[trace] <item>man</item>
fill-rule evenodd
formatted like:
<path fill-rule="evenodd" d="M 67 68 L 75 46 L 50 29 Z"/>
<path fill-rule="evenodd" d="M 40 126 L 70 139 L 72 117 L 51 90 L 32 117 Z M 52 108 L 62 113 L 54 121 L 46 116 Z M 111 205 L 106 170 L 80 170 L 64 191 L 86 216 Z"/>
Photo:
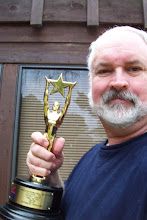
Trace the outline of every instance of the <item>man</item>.
<path fill-rule="evenodd" d="M 116 27 L 107 31 L 91 44 L 88 60 L 88 64 L 90 80 L 90 91 L 89 95 L 91 107 L 96 111 L 102 123 L 107 135 L 108 140 L 93 147 L 89 152 L 84 155 L 75 168 L 68 179 L 65 185 L 65 190 L 62 205 L 66 220 L 147 220 L 147 122 L 147 34 L 140 30 L 129 27 Z M 56 185 L 62 185 L 57 169 L 63 164 L 63 152 L 64 138 L 58 138 L 54 144 L 52 152 L 47 152 L 46 149 L 48 142 L 40 133 L 33 133 L 32 138 L 34 143 L 31 147 L 27 157 L 27 164 L 31 173 L 43 176 L 48 176 L 49 181 Z"/>

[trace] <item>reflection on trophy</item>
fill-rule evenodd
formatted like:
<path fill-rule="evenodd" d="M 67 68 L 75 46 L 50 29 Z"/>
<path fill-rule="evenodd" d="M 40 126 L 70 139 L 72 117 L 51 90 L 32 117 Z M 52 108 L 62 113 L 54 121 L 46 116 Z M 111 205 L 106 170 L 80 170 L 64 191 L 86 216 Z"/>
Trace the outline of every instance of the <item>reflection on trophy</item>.
<path fill-rule="evenodd" d="M 75 85 L 75 83 L 67 82 L 63 81 L 62 76 L 62 74 L 61 74 L 58 80 L 53 80 L 46 78 L 46 84 L 44 96 L 44 116 L 46 127 L 46 132 L 45 134 L 50 143 L 48 150 L 51 150 L 56 133 L 56 132 L 58 128 L 61 124 L 69 106 L 71 98 L 72 90 Z M 64 89 L 68 87 L 68 93 L 66 97 L 65 103 L 61 111 L 60 109 L 60 105 L 58 101 L 55 101 L 52 107 L 52 108 L 51 112 L 49 108 L 48 93 L 48 88 L 50 85 L 51 84 L 54 86 L 50 94 L 55 94 L 53 93 L 59 92 L 64 98 Z"/>
<path fill-rule="evenodd" d="M 46 181 L 46 177 L 42 177 L 33 175 L 28 179 L 24 177 L 22 178 L 16 177 L 12 184 L 8 203 L 2 207 L 0 207 L 0 217 L 3 219 L 28 220 L 28 219 L 37 220 L 63 220 L 62 214 L 60 211 L 60 204 L 62 196 L 63 191 L 62 187 L 55 187 L 51 185 L 49 186 Z M 57 130 L 63 121 L 64 116 L 65 116 L 70 103 L 72 92 L 73 87 L 75 86 L 76 82 L 72 83 L 72 82 L 63 81 L 62 73 L 57 80 L 49 79 L 46 76 L 46 83 L 44 95 L 44 118 L 46 127 L 44 135 L 49 141 L 48 151 L 51 151 L 56 134 Z M 60 110 L 60 105 L 58 101 L 54 101 L 51 110 L 50 107 L 50 102 L 49 97 L 55 93 L 60 93 L 64 98 L 64 90 L 68 88 L 67 94 L 65 100 L 64 106 Z M 51 91 L 48 90 L 52 87 Z"/>

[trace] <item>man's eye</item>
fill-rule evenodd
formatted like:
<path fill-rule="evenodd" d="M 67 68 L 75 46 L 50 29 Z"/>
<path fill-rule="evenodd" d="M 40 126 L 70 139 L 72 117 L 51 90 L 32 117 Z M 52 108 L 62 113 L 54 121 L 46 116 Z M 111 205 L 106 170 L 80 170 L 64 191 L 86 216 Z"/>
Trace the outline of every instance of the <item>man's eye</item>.
<path fill-rule="evenodd" d="M 127 71 L 130 72 L 134 73 L 133 72 L 135 73 L 143 70 L 143 68 L 139 66 L 134 66 L 132 67 L 127 67 Z"/>
<path fill-rule="evenodd" d="M 96 74 L 97 75 L 107 75 L 111 73 L 113 71 L 110 69 L 101 69 L 97 71 Z"/>

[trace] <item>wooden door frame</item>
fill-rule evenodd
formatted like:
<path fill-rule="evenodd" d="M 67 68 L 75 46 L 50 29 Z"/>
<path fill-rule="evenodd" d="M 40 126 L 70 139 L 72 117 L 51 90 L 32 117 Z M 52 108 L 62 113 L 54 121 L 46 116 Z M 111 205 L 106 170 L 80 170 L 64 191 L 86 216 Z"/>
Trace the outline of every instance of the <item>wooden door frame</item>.
<path fill-rule="evenodd" d="M 13 136 L 14 123 L 15 117 L 15 111 L 16 93 L 16 89 L 18 73 L 18 65 L 14 64 L 5 64 L 3 68 L 2 81 L 1 89 L 0 104 L 0 192 L 1 190 L 0 199 L 0 204 L 2 204 L 6 202 L 8 198 L 10 178 L 11 176 L 12 150 Z"/>

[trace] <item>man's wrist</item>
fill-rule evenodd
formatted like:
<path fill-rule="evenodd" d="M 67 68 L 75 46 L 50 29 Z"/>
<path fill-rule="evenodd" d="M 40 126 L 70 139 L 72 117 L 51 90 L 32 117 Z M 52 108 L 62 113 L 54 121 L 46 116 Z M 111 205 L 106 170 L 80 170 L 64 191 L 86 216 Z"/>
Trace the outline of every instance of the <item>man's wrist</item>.
<path fill-rule="evenodd" d="M 57 172 L 53 172 L 47 177 L 46 178 L 47 181 L 50 186 L 57 187 L 59 188 L 60 187 L 64 188 L 64 184 L 59 173 L 59 171 L 55 171 Z"/>

